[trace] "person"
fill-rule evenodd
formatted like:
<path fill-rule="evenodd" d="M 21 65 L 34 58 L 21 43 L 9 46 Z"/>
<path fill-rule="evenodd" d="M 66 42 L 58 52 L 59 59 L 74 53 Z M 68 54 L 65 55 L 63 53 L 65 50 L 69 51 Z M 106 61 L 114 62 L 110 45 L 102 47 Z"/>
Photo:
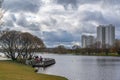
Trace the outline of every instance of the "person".
<path fill-rule="evenodd" d="M 43 60 L 42 56 L 40 56 L 40 62 L 44 61 Z"/>
<path fill-rule="evenodd" d="M 40 59 L 37 55 L 35 58 L 35 62 L 38 63 L 39 63 Z"/>

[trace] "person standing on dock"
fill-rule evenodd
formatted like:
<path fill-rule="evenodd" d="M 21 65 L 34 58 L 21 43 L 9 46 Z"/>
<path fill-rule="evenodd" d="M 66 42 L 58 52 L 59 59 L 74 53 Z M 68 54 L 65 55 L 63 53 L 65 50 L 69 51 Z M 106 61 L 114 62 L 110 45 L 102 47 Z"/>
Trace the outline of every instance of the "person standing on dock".
<path fill-rule="evenodd" d="M 40 62 L 40 59 L 37 55 L 35 58 L 35 62 L 38 63 Z"/>
<path fill-rule="evenodd" d="M 43 59 L 41 55 L 40 57 L 40 61 L 42 64 Z"/>

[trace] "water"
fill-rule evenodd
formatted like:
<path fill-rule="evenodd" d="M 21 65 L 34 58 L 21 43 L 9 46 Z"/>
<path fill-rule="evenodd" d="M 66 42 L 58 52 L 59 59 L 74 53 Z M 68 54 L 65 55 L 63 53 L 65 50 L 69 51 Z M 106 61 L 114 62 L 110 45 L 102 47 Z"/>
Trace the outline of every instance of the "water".
<path fill-rule="evenodd" d="M 90 56 L 86 56 L 70 55 L 66 55 L 50 54 L 38 54 L 41 55 L 44 57 L 54 58 L 56 60 L 56 64 L 44 69 L 40 68 L 39 69 L 39 73 L 42 73 L 56 75 L 63 76 L 69 79 L 70 80 L 120 80 L 120 57 L 102 57 Z"/>
<path fill-rule="evenodd" d="M 0 60 L 12 60 L 7 58 L 6 58 L 4 54 L 0 52 Z"/>

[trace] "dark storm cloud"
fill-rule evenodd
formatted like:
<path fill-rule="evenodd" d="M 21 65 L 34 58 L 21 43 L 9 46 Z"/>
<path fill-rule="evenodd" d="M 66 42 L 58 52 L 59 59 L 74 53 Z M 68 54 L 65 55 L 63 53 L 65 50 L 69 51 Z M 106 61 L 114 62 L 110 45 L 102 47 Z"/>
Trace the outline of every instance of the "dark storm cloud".
<path fill-rule="evenodd" d="M 85 15 L 84 19 L 83 17 L 83 22 L 94 21 L 94 22 L 98 22 L 99 24 L 103 24 L 108 23 L 108 20 L 104 18 L 104 15 L 99 11 L 85 11 L 83 15 Z"/>
<path fill-rule="evenodd" d="M 6 26 L 11 27 L 15 26 L 14 25 L 12 20 L 8 20 L 6 23 Z"/>
<path fill-rule="evenodd" d="M 14 27 L 14 23 L 16 22 L 16 18 L 14 14 L 10 13 L 9 15 L 10 16 L 6 18 L 8 19 L 5 19 L 2 27 L 0 28 L 3 29 L 9 29 L 13 27 Z"/>
<path fill-rule="evenodd" d="M 77 4 L 77 0 L 57 0 L 58 3 L 63 4 L 72 4 L 76 5 Z"/>
<path fill-rule="evenodd" d="M 47 26 L 55 26 L 57 24 L 57 20 L 51 17 L 48 19 L 50 20 L 42 21 L 42 25 L 43 24 Z"/>
<path fill-rule="evenodd" d="M 28 21 L 24 16 L 26 15 L 21 15 L 17 20 L 16 24 L 20 26 L 28 29 L 34 31 L 39 31 L 40 29 L 39 28 L 40 24 L 39 23 Z"/>
<path fill-rule="evenodd" d="M 69 47 L 74 44 L 72 43 L 74 42 L 79 42 L 80 40 L 80 34 L 79 37 L 68 32 L 59 30 L 60 31 L 54 32 L 45 32 L 43 33 L 44 39 L 43 39 L 47 45 L 51 47 L 55 47 L 62 44 L 66 46 L 66 47 L 70 46 Z"/>
<path fill-rule="evenodd" d="M 69 42 L 73 41 L 73 35 L 65 31 L 60 31 L 58 32 L 44 32 L 44 34 L 43 34 L 45 38 L 46 41 L 53 42 Z"/>
<path fill-rule="evenodd" d="M 96 32 L 96 28 L 93 24 L 85 22 L 82 22 L 84 23 L 80 26 L 82 27 L 81 30 L 77 30 L 77 32 L 81 32 L 81 35 L 83 33 L 94 34 Z"/>
<path fill-rule="evenodd" d="M 77 8 L 79 5 L 88 4 L 94 4 L 98 2 L 100 2 L 100 0 L 57 0 L 57 3 L 60 4 L 64 5 L 65 9 L 69 4 L 71 4 L 73 8 Z"/>
<path fill-rule="evenodd" d="M 67 4 L 78 5 L 79 4 L 83 5 L 84 4 L 93 4 L 97 3 L 102 2 L 105 4 L 110 4 L 115 5 L 120 3 L 120 0 L 57 0 L 57 3 L 61 4 L 65 4 L 63 5 Z"/>
<path fill-rule="evenodd" d="M 104 3 L 102 4 L 109 4 L 113 6 L 115 5 L 119 5 L 120 4 L 120 0 L 102 0 L 100 1 Z"/>
<path fill-rule="evenodd" d="M 40 1 L 38 0 L 11 0 L 13 1 L 9 0 L 4 0 L 3 7 L 3 8 L 12 12 L 17 12 L 21 11 L 19 12 L 23 11 L 27 12 L 25 11 L 30 12 L 35 12 L 39 11 L 40 5 Z"/>

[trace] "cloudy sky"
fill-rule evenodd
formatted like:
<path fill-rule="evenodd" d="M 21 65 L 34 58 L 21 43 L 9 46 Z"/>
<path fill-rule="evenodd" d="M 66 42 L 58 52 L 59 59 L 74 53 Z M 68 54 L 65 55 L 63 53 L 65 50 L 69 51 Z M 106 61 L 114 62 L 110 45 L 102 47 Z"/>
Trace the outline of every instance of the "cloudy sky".
<path fill-rule="evenodd" d="M 120 0 L 4 0 L 4 2 L 2 6 L 5 12 L 3 20 L 4 21 L 4 25 L 0 27 L 1 30 L 6 29 L 15 30 L 26 31 L 31 33 L 43 39 L 46 45 L 50 47 L 57 46 L 55 45 L 63 44 L 67 46 L 70 46 L 74 44 L 81 44 L 81 35 L 83 34 L 94 35 L 95 37 L 96 33 L 96 27 L 101 24 L 107 25 L 105 24 L 111 24 L 115 25 L 116 29 L 116 38 L 119 38 L 120 22 Z"/>

